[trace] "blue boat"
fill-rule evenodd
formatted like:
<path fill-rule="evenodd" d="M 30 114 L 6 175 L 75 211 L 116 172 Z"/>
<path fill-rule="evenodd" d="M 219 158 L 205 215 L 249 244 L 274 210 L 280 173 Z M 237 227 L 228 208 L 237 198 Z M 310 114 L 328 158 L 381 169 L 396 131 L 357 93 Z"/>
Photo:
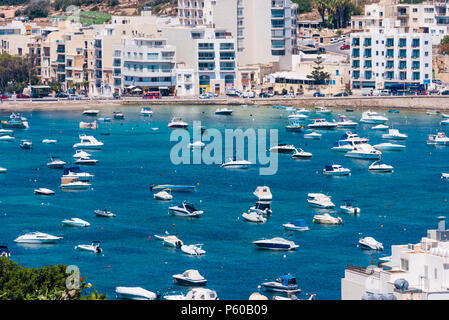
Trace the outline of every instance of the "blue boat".
<path fill-rule="evenodd" d="M 283 225 L 285 229 L 292 231 L 308 231 L 309 229 L 309 228 L 304 219 L 297 219 L 285 224 L 283 224 Z"/>
<path fill-rule="evenodd" d="M 391 109 L 387 111 L 390 113 L 400 113 L 400 110 L 393 110 Z"/>
<path fill-rule="evenodd" d="M 150 185 L 150 190 L 154 191 L 161 190 L 180 191 L 195 191 L 195 186 L 187 185 L 172 185 L 168 184 L 164 185 L 156 185 L 152 184 L 154 185 Z"/>
<path fill-rule="evenodd" d="M 274 281 L 262 283 L 261 285 L 267 290 L 272 291 L 280 292 L 293 293 L 301 291 L 299 288 L 295 277 L 291 275 L 283 275 Z"/>
<path fill-rule="evenodd" d="M 299 246 L 294 243 L 293 241 L 289 241 L 285 239 L 278 237 L 277 237 L 270 239 L 266 239 L 254 241 L 253 242 L 255 245 L 262 249 L 275 250 L 282 250 L 286 251 L 290 250 L 294 250 L 299 247 Z"/>

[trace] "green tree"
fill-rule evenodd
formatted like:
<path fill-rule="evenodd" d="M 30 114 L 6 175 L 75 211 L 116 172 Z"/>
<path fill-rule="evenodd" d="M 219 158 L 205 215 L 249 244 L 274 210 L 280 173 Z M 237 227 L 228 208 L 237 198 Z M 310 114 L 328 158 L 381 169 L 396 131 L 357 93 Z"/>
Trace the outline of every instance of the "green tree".
<path fill-rule="evenodd" d="M 326 12 L 328 9 L 328 4 L 329 0 L 314 0 L 314 7 L 317 9 L 319 14 L 320 14 L 323 24 L 327 23 L 326 22 L 325 18 L 326 14 Z"/>
<path fill-rule="evenodd" d="M 312 0 L 293 0 L 292 2 L 296 3 L 298 6 L 298 13 L 300 14 L 310 12 L 312 11 Z"/>
<path fill-rule="evenodd" d="M 314 81 L 314 84 L 319 85 L 324 85 L 330 79 L 330 75 L 329 73 L 324 71 L 324 66 L 322 66 L 323 60 L 323 59 L 319 53 L 315 61 L 315 66 L 313 67 L 313 71 L 308 75 L 306 77 Z"/>
<path fill-rule="evenodd" d="M 37 2 L 32 2 L 27 6 L 23 12 L 23 14 L 27 16 L 32 20 L 36 18 L 44 18 L 48 17 L 50 10 L 50 3 L 46 0 L 42 0 Z"/>

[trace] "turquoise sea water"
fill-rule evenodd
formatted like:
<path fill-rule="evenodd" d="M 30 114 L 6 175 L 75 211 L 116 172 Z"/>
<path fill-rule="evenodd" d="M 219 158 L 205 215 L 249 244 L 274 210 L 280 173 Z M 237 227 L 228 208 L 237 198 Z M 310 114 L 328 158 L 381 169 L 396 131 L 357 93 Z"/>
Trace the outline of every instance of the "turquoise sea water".
<path fill-rule="evenodd" d="M 285 132 L 288 112 L 270 107 L 234 107 L 233 116 L 215 116 L 215 106 L 154 106 L 151 119 L 139 115 L 140 107 L 102 109 L 99 117 L 111 117 L 113 111 L 123 110 L 126 120 L 101 124 L 98 131 L 86 131 L 105 143 L 104 150 L 92 152 L 99 165 L 82 169 L 95 175 L 92 190 L 79 192 L 60 192 L 59 187 L 62 171 L 45 167 L 49 156 L 60 156 L 65 162 L 73 161 L 73 144 L 78 141 L 79 121 L 87 119 L 78 111 L 42 112 L 23 113 L 29 119 L 30 129 L 15 131 L 16 142 L 0 142 L 0 166 L 8 168 L 8 173 L 0 175 L 0 241 L 8 244 L 14 260 L 25 266 L 39 266 L 60 263 L 79 266 L 84 279 L 113 300 L 116 286 L 139 286 L 161 294 L 184 293 L 190 289 L 173 284 L 172 275 L 190 269 L 196 269 L 209 280 L 207 287 L 216 290 L 220 299 L 247 299 L 259 284 L 285 273 L 295 274 L 304 293 L 317 293 L 317 299 L 340 299 L 340 282 L 347 264 L 370 266 L 373 258 L 390 255 L 390 245 L 418 242 L 428 228 L 436 227 L 438 215 L 447 215 L 449 182 L 440 179 L 441 173 L 449 171 L 448 148 L 426 146 L 427 135 L 440 130 L 441 116 L 430 116 L 422 112 L 386 113 L 390 125 L 409 135 L 403 152 L 384 152 L 383 160 L 395 167 L 394 174 L 373 174 L 366 170 L 372 161 L 352 160 L 329 149 L 345 130 L 323 131 L 322 140 L 305 140 L 302 133 Z M 201 120 L 204 126 L 217 129 L 252 128 L 279 129 L 279 142 L 296 145 L 314 154 L 311 160 L 294 160 L 288 155 L 279 155 L 279 169 L 276 175 L 261 177 L 257 168 L 246 170 L 226 170 L 217 165 L 173 165 L 170 161 L 170 130 L 166 126 L 173 116 L 180 116 L 191 125 L 193 120 Z M 307 206 L 306 197 L 309 192 L 328 193 L 338 208 L 343 199 L 357 199 L 362 214 L 357 217 L 340 214 L 345 225 L 327 226 L 314 224 L 311 219 L 318 211 Z M 273 193 L 272 215 L 264 225 L 255 225 L 244 221 L 240 215 L 256 202 L 252 193 L 260 185 L 268 185 Z M 187 244 L 202 243 L 207 255 L 197 258 L 164 246 L 152 236 L 166 231 L 176 235 Z M 173 202 L 159 202 L 153 199 L 149 184 L 197 184 L 196 193 L 175 193 Z M 12 240 L 26 232 L 35 230 L 65 237 L 56 245 L 32 247 L 15 244 Z M 277 235 L 294 241 L 301 246 L 293 252 L 274 252 L 257 250 L 251 242 L 264 237 L 270 238 Z M 185 219 L 168 215 L 168 206 L 188 199 L 205 212 L 199 219 Z M 386 251 L 372 256 L 356 246 L 360 236 L 371 236 L 383 243 Z M 328 177 L 321 173 L 325 165 L 332 162 L 352 169 L 349 177 Z M 282 224 L 296 218 L 304 218 L 309 225 L 311 231 L 294 233 L 284 231 Z M 100 240 L 105 253 L 98 255 L 73 250 L 77 244 L 88 244 L 93 240 Z M 386 141 L 368 125 L 360 125 L 355 131 L 369 139 L 372 145 Z M 89 221 L 92 226 L 84 229 L 62 227 L 60 221 L 73 216 Z M 105 207 L 117 214 L 115 219 L 96 218 L 92 210 Z M 51 197 L 35 196 L 33 190 L 39 186 L 56 190 L 56 195 Z M 34 145 L 32 151 L 19 148 L 20 139 L 30 139 Z M 358 121 L 362 112 L 347 113 L 343 110 L 333 110 L 333 117 L 342 112 Z M 44 138 L 59 140 L 55 146 L 40 143 Z M 10 114 L 0 112 L 0 118 L 5 118 Z"/>

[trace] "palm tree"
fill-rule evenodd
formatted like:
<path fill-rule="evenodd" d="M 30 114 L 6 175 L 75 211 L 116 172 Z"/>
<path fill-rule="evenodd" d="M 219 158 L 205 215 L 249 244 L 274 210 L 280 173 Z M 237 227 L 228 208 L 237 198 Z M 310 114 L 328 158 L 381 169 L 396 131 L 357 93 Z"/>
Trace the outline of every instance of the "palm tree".
<path fill-rule="evenodd" d="M 318 11 L 321 17 L 323 24 L 325 24 L 325 16 L 326 12 L 328 9 L 328 4 L 329 0 L 314 0 L 314 3 L 315 7 Z"/>

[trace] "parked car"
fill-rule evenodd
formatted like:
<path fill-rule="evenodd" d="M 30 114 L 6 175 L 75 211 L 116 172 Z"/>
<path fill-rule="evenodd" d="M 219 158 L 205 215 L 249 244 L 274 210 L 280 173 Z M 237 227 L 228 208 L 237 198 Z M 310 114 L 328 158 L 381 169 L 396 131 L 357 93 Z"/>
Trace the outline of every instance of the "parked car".
<path fill-rule="evenodd" d="M 440 85 L 442 84 L 442 81 L 438 79 L 433 79 L 432 82 L 433 83 Z"/>
<path fill-rule="evenodd" d="M 350 49 L 350 45 L 342 45 L 340 48 L 340 50 L 346 50 Z"/>
<path fill-rule="evenodd" d="M 389 96 L 391 95 L 391 91 L 388 89 L 383 89 L 385 90 L 381 90 L 380 95 L 381 96 Z"/>
<path fill-rule="evenodd" d="M 440 93 L 442 95 L 449 95 L 449 90 L 445 90 Z"/>
<path fill-rule="evenodd" d="M 81 100 L 81 96 L 76 94 L 70 94 L 68 97 L 69 100 Z"/>
<path fill-rule="evenodd" d="M 68 95 L 62 92 L 59 92 L 55 94 L 55 97 L 58 98 L 68 98 Z"/>
<path fill-rule="evenodd" d="M 210 99 L 210 96 L 207 94 L 201 94 L 199 97 L 199 99 Z"/>
<path fill-rule="evenodd" d="M 316 91 L 313 95 L 313 97 L 324 97 L 325 95 L 317 91 L 317 93 Z"/>
<path fill-rule="evenodd" d="M 345 90 L 344 92 L 338 93 L 334 95 L 336 97 L 349 96 L 349 95 Z"/>
<path fill-rule="evenodd" d="M 334 44 L 339 42 L 341 40 L 337 38 L 331 38 L 329 42 L 330 44 Z"/>
<path fill-rule="evenodd" d="M 114 99 L 120 99 L 120 94 L 118 93 L 114 93 L 113 96 Z"/>
<path fill-rule="evenodd" d="M 8 96 L 4 94 L 0 94 L 0 99 L 3 100 L 8 100 Z"/>
<path fill-rule="evenodd" d="M 16 98 L 21 99 L 30 98 L 30 96 L 22 93 L 20 93 L 16 95 Z"/>
<path fill-rule="evenodd" d="M 219 95 L 210 91 L 206 94 L 210 97 L 213 98 L 214 97 L 218 97 Z"/>

